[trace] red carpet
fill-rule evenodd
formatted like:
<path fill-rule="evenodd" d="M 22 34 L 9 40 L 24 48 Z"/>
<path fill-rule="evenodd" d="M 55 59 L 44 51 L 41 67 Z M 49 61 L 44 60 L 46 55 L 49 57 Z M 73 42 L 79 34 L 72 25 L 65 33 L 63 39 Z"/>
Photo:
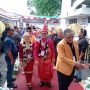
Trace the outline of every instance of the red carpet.
<path fill-rule="evenodd" d="M 52 80 L 52 86 L 53 84 L 52 88 L 44 87 L 39 87 L 39 79 L 37 73 L 37 68 L 35 65 L 33 75 L 33 79 L 32 83 L 33 81 L 32 85 L 33 83 L 32 89 L 35 90 L 58 90 L 58 84 L 56 72 L 55 70 L 54 74 L 54 78 Z M 18 85 L 18 88 L 16 89 L 13 90 L 28 90 L 26 83 L 26 80 L 24 74 L 23 76 L 21 72 L 17 77 L 17 79 L 15 83 L 15 84 Z M 83 89 L 80 85 L 76 83 L 72 83 L 69 88 L 69 90 L 83 90 Z"/>

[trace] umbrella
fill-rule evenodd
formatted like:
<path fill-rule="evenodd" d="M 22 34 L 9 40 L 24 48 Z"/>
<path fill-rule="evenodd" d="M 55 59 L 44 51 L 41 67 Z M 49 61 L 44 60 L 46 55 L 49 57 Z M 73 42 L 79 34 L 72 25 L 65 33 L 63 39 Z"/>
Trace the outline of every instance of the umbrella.
<path fill-rule="evenodd" d="M 62 28 L 61 30 L 60 25 L 56 25 L 55 28 L 56 32 L 58 33 L 62 32 Z"/>
<path fill-rule="evenodd" d="M 73 24 L 71 24 L 67 27 L 69 28 L 75 32 L 75 35 L 79 35 L 78 34 L 80 30 L 80 29 L 84 28 L 80 25 L 75 23 Z"/>
<path fill-rule="evenodd" d="M 0 36 L 5 29 L 5 26 L 3 22 L 1 20 L 0 23 Z"/>
<path fill-rule="evenodd" d="M 5 27 L 9 27 L 13 28 L 13 25 L 12 24 L 8 22 L 4 22 L 5 26 Z"/>

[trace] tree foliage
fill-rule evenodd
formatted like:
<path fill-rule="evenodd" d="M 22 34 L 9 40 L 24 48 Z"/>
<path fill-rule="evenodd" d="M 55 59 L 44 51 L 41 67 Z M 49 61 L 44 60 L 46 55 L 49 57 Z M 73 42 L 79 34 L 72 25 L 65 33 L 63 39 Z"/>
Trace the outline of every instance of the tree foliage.
<path fill-rule="evenodd" d="M 43 16 L 52 16 L 57 15 L 57 17 L 60 13 L 61 9 L 61 1 L 63 0 L 27 0 L 32 2 L 29 4 L 32 4 L 36 9 L 36 15 Z M 31 6 L 29 5 L 28 5 L 29 7 Z"/>
<path fill-rule="evenodd" d="M 36 12 L 31 8 L 34 7 L 34 3 L 33 0 L 27 0 L 27 4 L 29 11 L 30 9 L 30 14 L 32 15 L 36 15 Z"/>

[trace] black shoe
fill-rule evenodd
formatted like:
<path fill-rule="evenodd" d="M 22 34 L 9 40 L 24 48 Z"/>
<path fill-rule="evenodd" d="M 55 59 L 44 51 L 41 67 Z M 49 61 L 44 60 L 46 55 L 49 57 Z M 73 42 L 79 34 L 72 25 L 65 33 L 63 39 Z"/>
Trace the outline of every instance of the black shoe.
<path fill-rule="evenodd" d="M 39 85 L 41 87 L 45 86 L 45 82 L 40 82 Z"/>
<path fill-rule="evenodd" d="M 77 76 L 74 76 L 74 79 L 77 79 Z"/>
<path fill-rule="evenodd" d="M 32 87 L 29 87 L 29 90 L 32 90 Z"/>
<path fill-rule="evenodd" d="M 46 82 L 46 86 L 51 87 L 52 87 L 52 86 L 51 82 Z"/>
<path fill-rule="evenodd" d="M 4 77 L 3 76 L 0 72 L 0 78 Z"/>
<path fill-rule="evenodd" d="M 32 90 L 32 87 L 31 86 L 27 87 L 30 89 L 28 90 Z"/>
<path fill-rule="evenodd" d="M 77 83 L 82 81 L 82 79 L 76 79 L 73 81 Z"/>
<path fill-rule="evenodd" d="M 17 78 L 13 78 L 12 81 L 15 81 L 16 79 Z"/>
<path fill-rule="evenodd" d="M 7 85 L 8 88 L 17 88 L 17 85 L 13 84 L 11 85 Z"/>

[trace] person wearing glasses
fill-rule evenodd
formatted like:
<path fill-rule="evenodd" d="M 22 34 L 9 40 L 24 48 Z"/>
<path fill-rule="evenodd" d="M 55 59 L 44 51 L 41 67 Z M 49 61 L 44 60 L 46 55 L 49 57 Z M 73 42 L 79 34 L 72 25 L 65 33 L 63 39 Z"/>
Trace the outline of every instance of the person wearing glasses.
<path fill-rule="evenodd" d="M 18 50 L 12 38 L 12 36 L 14 33 L 14 29 L 13 29 L 10 27 L 6 27 L 5 31 L 7 32 L 7 35 L 4 40 L 4 45 L 3 46 L 5 54 L 5 59 L 7 66 L 7 87 L 10 88 L 17 88 L 17 85 L 16 85 L 12 82 L 16 80 L 12 77 L 12 76 L 14 68 L 15 61 L 18 55 Z"/>

